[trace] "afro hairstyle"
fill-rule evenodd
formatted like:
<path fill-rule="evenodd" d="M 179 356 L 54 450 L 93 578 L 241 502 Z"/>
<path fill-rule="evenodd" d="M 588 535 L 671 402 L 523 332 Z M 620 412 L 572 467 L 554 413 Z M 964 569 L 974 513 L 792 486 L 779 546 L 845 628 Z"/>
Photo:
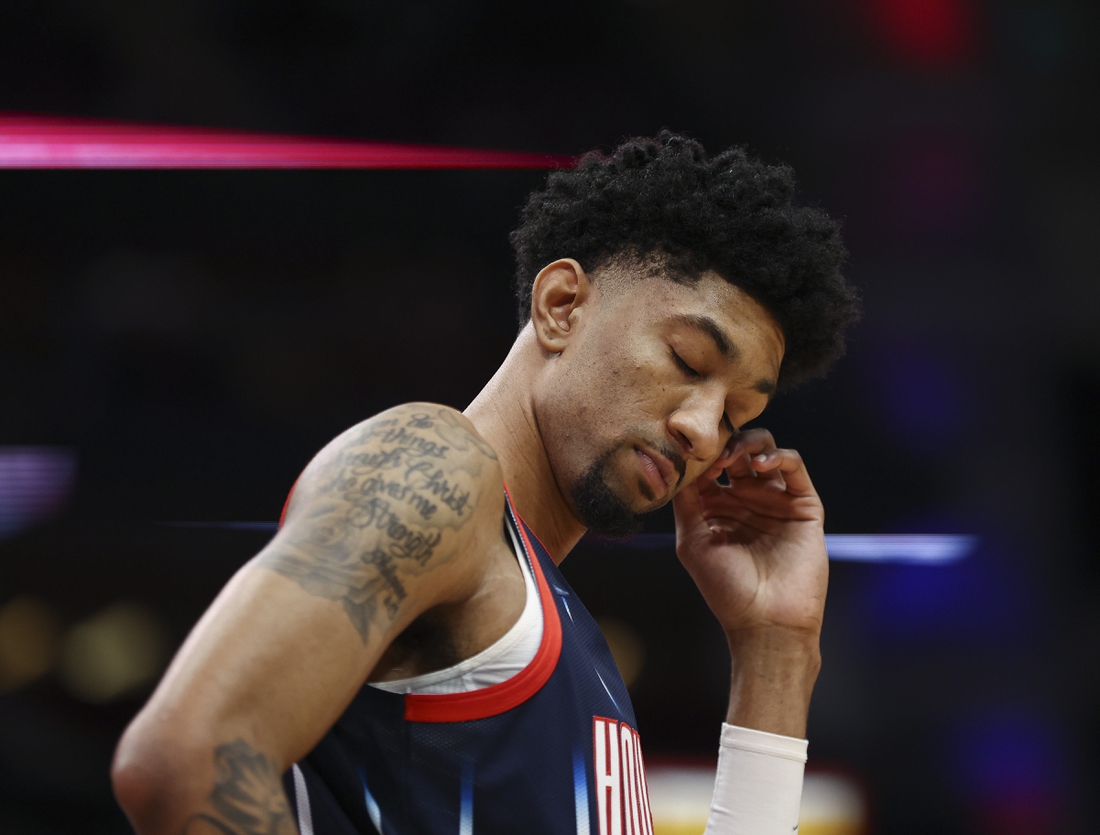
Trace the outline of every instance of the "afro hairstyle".
<path fill-rule="evenodd" d="M 840 223 L 819 209 L 794 203 L 795 181 L 791 167 L 766 165 L 736 146 L 710 158 L 699 142 L 665 130 L 655 138 L 636 138 L 625 141 L 608 156 L 592 151 L 581 158 L 575 168 L 551 172 L 544 188 L 531 194 L 510 237 L 517 259 L 516 285 L 521 328 L 530 318 L 533 280 L 544 266 L 563 257 L 573 258 L 597 280 L 600 270 L 624 265 L 689 285 L 711 270 L 750 295 L 772 315 L 784 334 L 786 348 L 778 385 L 783 390 L 823 374 L 844 352 L 844 330 L 861 316 L 859 295 L 839 272 L 847 254 L 840 237 Z"/>

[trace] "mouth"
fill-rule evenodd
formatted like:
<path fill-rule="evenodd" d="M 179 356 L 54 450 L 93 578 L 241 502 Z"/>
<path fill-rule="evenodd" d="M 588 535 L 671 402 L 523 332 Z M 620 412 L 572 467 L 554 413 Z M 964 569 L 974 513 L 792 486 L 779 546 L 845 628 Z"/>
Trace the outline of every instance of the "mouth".
<path fill-rule="evenodd" d="M 642 493 L 650 493 L 646 497 L 652 500 L 665 498 L 680 481 L 680 476 L 676 468 L 669 459 L 656 452 L 636 447 L 635 452 L 642 470 L 643 478 L 641 485 L 649 488 Z"/>

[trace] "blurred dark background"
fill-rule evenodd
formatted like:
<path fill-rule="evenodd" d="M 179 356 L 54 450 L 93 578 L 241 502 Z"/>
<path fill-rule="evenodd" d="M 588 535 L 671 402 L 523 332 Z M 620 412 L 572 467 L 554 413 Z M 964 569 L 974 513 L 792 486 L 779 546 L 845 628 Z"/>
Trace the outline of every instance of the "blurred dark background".
<path fill-rule="evenodd" d="M 865 786 L 875 834 L 1094 832 L 1100 739 L 1100 572 L 1097 555 L 1100 449 L 1100 109 L 1096 108 L 1100 7 L 1089 0 L 595 0 L 549 4 L 429 0 L 290 3 L 0 1 L 0 110 L 315 135 L 575 154 L 668 127 L 695 135 L 713 151 L 735 143 L 797 170 L 805 198 L 845 218 L 851 277 L 863 290 L 867 314 L 831 377 L 779 398 L 761 422 L 803 453 L 826 502 L 831 533 L 978 533 L 979 549 L 952 565 L 834 564 L 820 681 L 810 721 L 811 765 L 838 766 Z M 464 407 L 501 361 L 516 330 L 507 234 L 540 171 L 0 171 L 0 833 L 129 832 L 106 778 L 112 746 L 172 651 L 228 576 L 266 542 L 266 531 L 161 523 L 271 521 L 310 454 L 345 427 L 397 402 L 422 398 Z M 720 632 L 671 554 L 586 544 L 563 567 L 594 613 L 633 650 L 639 666 L 632 690 L 649 757 L 713 756 L 729 667 Z"/>

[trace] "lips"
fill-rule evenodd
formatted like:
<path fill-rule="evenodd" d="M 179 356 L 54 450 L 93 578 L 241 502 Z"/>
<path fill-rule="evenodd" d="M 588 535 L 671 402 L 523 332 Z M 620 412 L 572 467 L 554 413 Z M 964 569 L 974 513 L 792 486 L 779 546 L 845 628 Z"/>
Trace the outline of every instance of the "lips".
<path fill-rule="evenodd" d="M 664 498 L 679 481 L 679 475 L 676 469 L 668 459 L 658 453 L 636 447 L 635 452 L 638 457 L 644 477 L 652 492 L 654 498 Z"/>

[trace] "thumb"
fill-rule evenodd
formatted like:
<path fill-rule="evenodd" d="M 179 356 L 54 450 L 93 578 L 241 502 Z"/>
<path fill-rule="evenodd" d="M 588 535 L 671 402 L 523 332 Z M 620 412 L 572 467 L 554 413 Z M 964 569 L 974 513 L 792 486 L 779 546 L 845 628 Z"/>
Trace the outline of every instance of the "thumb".
<path fill-rule="evenodd" d="M 677 544 L 681 543 L 693 536 L 697 536 L 700 528 L 708 529 L 703 515 L 701 498 L 699 490 L 699 478 L 684 487 L 673 497 L 673 504 Z"/>

